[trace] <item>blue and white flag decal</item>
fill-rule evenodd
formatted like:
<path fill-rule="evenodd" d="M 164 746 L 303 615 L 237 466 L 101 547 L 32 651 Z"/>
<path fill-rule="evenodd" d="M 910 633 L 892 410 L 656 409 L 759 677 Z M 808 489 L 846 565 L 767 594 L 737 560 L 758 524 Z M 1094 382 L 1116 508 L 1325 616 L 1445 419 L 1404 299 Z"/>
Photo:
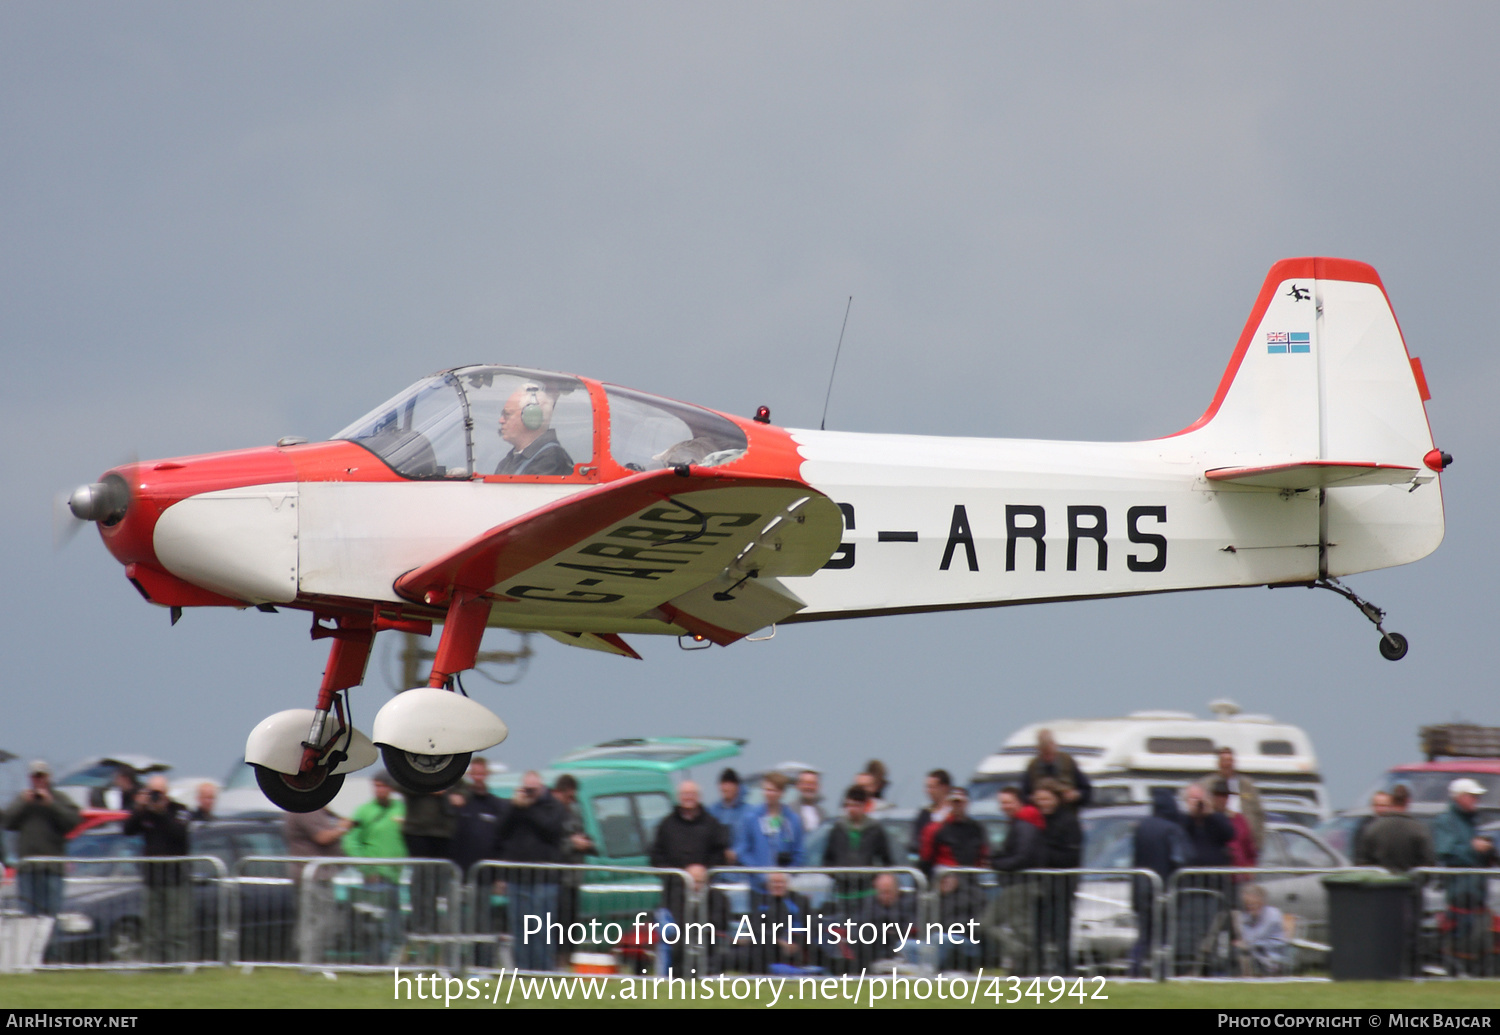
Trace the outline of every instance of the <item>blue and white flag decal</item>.
<path fill-rule="evenodd" d="M 1267 352 L 1271 354 L 1300 353 L 1310 353 L 1310 332 L 1266 332 Z"/>

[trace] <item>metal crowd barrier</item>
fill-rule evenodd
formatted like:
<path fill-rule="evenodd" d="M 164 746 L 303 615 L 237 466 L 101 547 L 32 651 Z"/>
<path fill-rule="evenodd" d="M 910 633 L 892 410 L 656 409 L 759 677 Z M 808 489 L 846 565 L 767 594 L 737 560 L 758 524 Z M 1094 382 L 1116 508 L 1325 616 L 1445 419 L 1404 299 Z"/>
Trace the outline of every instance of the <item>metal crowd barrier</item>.
<path fill-rule="evenodd" d="M 50 915 L 56 920 L 42 955 L 41 966 L 58 968 L 85 967 L 133 968 L 217 964 L 226 960 L 225 931 L 234 900 L 223 863 L 212 856 L 107 858 L 31 857 L 18 862 L 15 888 L 17 912 L 26 915 Z"/>
<path fill-rule="evenodd" d="M 1328 973 L 1330 962 L 1329 894 L 1321 879 L 1332 874 L 1385 871 L 1377 867 L 1187 867 L 1173 873 L 1166 890 L 1166 933 L 1162 949 L 1167 977 L 1281 978 Z M 1257 893 L 1274 912 L 1253 912 L 1247 905 L 1247 891 L 1253 900 Z"/>
<path fill-rule="evenodd" d="M 1409 875 L 1417 885 L 1409 900 L 1408 912 L 1404 918 L 1410 954 L 1407 971 L 1412 977 L 1500 978 L 1500 868 L 1480 869 L 1456 869 L 1432 867 L 1413 870 Z"/>
<path fill-rule="evenodd" d="M 925 940 L 929 924 L 935 922 L 927 879 L 918 869 L 891 867 L 842 868 L 828 867 L 784 868 L 722 867 L 707 871 L 701 915 L 714 934 L 698 965 L 698 974 L 736 973 L 792 975 L 886 973 L 898 967 L 911 972 L 935 949 Z"/>
<path fill-rule="evenodd" d="M 1026 977 L 1160 976 L 1164 905 L 1161 879 L 1151 870 L 1104 869 L 1034 870 L 1005 873 L 973 867 L 937 870 L 931 895 L 931 916 L 942 923 L 951 938 L 954 924 L 976 919 L 979 942 L 957 949 L 950 947 L 927 961 L 937 971 L 985 972 Z"/>
<path fill-rule="evenodd" d="M 986 869 L 939 869 L 930 880 L 910 868 L 652 868 L 483 861 L 465 880 L 447 860 L 257 857 L 241 859 L 230 876 L 214 857 L 144 858 L 26 858 L 0 904 L 0 961 L 9 966 L 136 968 L 225 963 L 377 971 L 394 965 L 635 974 L 856 974 L 960 972 L 1014 976 L 1278 978 L 1329 974 L 1332 953 L 1327 875 L 1375 868 L 1186 868 L 1165 884 L 1151 870 L 1055 870 L 1002 874 Z M 1402 956 L 1401 977 L 1500 978 L 1500 870 L 1427 868 L 1411 871 L 1412 888 L 1381 900 Z M 42 949 L 31 914 L 56 918 Z M 1257 887 L 1280 918 L 1248 909 Z"/>
<path fill-rule="evenodd" d="M 296 889 L 295 961 L 304 968 L 339 970 L 383 970 L 404 962 L 453 969 L 460 967 L 464 908 L 462 875 L 453 863 L 443 859 L 328 857 L 298 860 L 294 878 Z M 264 864 L 267 859 L 243 861 Z"/>
<path fill-rule="evenodd" d="M 471 868 L 466 897 L 469 904 L 464 929 L 474 956 L 468 962 L 481 969 L 499 967 L 538 972 L 573 970 L 635 974 L 697 968 L 703 974 L 704 948 L 695 937 L 701 932 L 703 889 L 688 871 L 643 867 L 545 864 L 485 860 Z"/>

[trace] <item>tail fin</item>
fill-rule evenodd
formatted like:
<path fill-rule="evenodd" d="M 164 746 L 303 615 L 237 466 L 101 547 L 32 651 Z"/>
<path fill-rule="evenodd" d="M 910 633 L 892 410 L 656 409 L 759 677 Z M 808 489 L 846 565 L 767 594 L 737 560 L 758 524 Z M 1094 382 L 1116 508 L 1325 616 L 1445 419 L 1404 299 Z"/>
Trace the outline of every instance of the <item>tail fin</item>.
<path fill-rule="evenodd" d="M 1378 274 L 1367 264 L 1335 258 L 1302 258 L 1279 261 L 1270 271 L 1210 407 L 1200 419 L 1181 433 L 1207 461 L 1206 475 L 1215 482 L 1293 491 L 1326 489 L 1322 516 L 1323 574 L 1335 575 L 1410 562 L 1432 552 L 1443 538 L 1443 511 L 1437 476 L 1443 468 L 1434 447 L 1424 405 L 1428 394 L 1420 363 L 1410 357 Z"/>

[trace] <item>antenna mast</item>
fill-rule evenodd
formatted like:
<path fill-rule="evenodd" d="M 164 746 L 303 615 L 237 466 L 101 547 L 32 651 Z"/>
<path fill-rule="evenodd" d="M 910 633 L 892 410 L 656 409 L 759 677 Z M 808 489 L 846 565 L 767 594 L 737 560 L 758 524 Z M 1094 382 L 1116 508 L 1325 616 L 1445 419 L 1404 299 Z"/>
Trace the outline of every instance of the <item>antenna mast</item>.
<path fill-rule="evenodd" d="M 826 416 L 835 373 L 850 309 L 852 305 L 852 294 L 846 304 L 846 311 L 841 328 L 827 392 L 825 394 L 825 404 L 819 430 L 826 430 Z"/>

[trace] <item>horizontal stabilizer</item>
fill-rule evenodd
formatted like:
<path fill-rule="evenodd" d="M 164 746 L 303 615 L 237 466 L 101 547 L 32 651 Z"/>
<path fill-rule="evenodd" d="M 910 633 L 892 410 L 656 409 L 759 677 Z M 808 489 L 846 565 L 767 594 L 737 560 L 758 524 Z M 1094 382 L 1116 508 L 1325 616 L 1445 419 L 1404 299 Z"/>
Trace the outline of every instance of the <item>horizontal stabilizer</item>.
<path fill-rule="evenodd" d="M 1418 472 L 1416 468 L 1370 462 L 1348 462 L 1313 460 L 1297 463 L 1255 467 L 1227 467 L 1208 470 L 1204 475 L 1211 481 L 1254 487 L 1294 490 L 1365 485 L 1403 484 L 1411 482 Z"/>
<path fill-rule="evenodd" d="M 640 660 L 639 654 L 626 643 L 618 634 L 609 633 L 569 632 L 548 630 L 546 635 L 566 645 L 601 651 Z"/>

